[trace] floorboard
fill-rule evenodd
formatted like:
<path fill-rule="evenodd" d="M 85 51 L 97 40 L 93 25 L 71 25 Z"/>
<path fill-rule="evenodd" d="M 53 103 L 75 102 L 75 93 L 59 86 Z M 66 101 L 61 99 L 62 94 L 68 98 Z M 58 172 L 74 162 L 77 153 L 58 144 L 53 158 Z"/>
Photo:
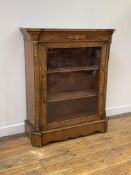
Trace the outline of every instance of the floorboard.
<path fill-rule="evenodd" d="M 0 175 L 10 175 L 14 174 L 19 175 L 131 175 L 131 115 L 122 117 L 114 118 L 109 119 L 108 126 L 108 131 L 105 133 L 100 133 L 92 135 L 85 137 L 81 137 L 77 139 L 74 139 L 63 142 L 58 142 L 50 144 L 41 148 L 32 147 L 28 139 L 25 135 L 3 138 L 5 139 L 0 139 Z"/>

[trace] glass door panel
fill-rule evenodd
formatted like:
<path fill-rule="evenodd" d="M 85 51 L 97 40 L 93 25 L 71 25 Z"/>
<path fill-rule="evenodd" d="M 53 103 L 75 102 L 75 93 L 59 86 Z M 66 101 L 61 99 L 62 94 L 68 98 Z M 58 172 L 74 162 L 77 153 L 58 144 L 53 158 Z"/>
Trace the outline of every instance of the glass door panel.
<path fill-rule="evenodd" d="M 86 114 L 87 116 L 96 115 L 98 111 L 98 90 L 100 59 L 101 50 L 100 47 L 86 47 L 84 48 L 48 48 L 47 51 L 47 121 L 50 123 L 65 120 L 78 118 Z"/>

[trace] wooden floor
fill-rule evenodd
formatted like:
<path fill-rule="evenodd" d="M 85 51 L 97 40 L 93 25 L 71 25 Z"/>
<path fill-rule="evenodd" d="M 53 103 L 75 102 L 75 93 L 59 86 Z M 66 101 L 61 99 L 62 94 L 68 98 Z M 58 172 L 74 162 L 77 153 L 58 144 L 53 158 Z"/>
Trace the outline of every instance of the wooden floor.
<path fill-rule="evenodd" d="M 0 175 L 131 175 L 131 116 L 124 117 L 116 118 L 109 120 L 108 132 L 89 136 L 71 140 L 63 142 L 53 143 L 41 148 L 32 147 L 30 144 L 28 139 L 24 136 L 7 139 L 0 141 Z"/>

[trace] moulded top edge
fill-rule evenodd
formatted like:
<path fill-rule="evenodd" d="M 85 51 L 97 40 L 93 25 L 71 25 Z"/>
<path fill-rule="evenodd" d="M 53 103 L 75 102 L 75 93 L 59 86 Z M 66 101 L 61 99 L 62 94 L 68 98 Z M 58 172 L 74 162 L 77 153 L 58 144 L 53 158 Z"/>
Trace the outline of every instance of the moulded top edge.
<path fill-rule="evenodd" d="M 68 31 L 66 32 L 71 31 L 77 31 L 75 32 L 79 31 L 92 32 L 94 31 L 95 32 L 113 32 L 116 30 L 114 29 L 83 29 L 75 28 L 77 29 L 68 28 L 64 29 L 66 28 L 20 28 L 21 31 L 34 32 L 50 31 Z"/>

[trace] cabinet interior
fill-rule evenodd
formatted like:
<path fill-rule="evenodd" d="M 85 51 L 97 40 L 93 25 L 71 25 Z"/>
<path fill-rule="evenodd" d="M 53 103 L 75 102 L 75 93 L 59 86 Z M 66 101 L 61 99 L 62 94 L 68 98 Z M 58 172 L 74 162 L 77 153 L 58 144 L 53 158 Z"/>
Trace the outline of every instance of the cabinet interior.
<path fill-rule="evenodd" d="M 48 48 L 47 51 L 47 120 L 49 123 L 54 122 L 71 119 L 78 118 L 84 115 L 90 116 L 91 115 L 96 115 L 98 111 L 98 98 L 99 74 L 101 51 L 100 47 L 83 47 L 81 48 Z"/>

